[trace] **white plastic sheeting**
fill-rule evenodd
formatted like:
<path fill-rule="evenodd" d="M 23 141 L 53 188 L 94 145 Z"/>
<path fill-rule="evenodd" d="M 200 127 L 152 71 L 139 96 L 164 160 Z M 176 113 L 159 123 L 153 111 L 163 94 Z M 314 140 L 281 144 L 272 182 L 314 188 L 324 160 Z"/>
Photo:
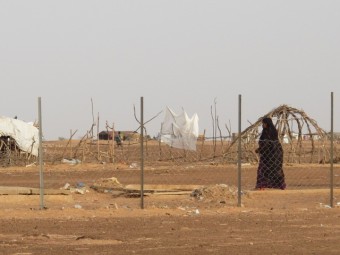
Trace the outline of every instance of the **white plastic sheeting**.
<path fill-rule="evenodd" d="M 5 136 L 9 136 L 13 138 L 16 142 L 20 150 L 30 153 L 35 156 L 38 156 L 39 146 L 39 131 L 36 127 L 21 120 L 4 117 L 0 116 L 0 137 Z"/>
<path fill-rule="evenodd" d="M 172 147 L 182 149 L 192 150 L 196 151 L 196 143 L 199 133 L 199 128 L 198 123 L 199 119 L 196 112 L 190 119 L 187 114 L 183 109 L 182 114 L 176 115 L 168 106 L 165 111 L 165 115 L 161 130 L 161 141 L 167 144 Z"/>

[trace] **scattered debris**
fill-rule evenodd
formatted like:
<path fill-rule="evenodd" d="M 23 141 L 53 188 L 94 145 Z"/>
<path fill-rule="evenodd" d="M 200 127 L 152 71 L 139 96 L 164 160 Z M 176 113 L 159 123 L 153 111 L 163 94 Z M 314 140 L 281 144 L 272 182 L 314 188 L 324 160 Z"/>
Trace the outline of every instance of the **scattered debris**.
<path fill-rule="evenodd" d="M 81 189 L 77 188 L 72 191 L 77 194 L 80 194 L 84 195 L 86 191 L 85 189 Z"/>
<path fill-rule="evenodd" d="M 85 184 L 81 182 L 81 183 L 78 182 L 75 187 L 72 187 L 69 183 L 65 183 L 65 184 L 61 189 L 65 190 L 69 190 L 72 193 L 80 194 L 84 195 L 86 192 L 90 192 L 86 189 L 86 185 Z"/>
<path fill-rule="evenodd" d="M 36 166 L 36 162 L 34 162 L 32 163 L 25 166 L 26 167 L 31 167 Z"/>
<path fill-rule="evenodd" d="M 320 203 L 320 207 L 329 209 L 332 208 L 330 205 L 325 205 L 327 204 Z"/>
<path fill-rule="evenodd" d="M 225 184 L 215 184 L 217 185 L 205 186 L 204 186 L 198 189 L 193 190 L 191 194 L 191 196 L 196 198 L 200 200 L 204 200 L 214 202 L 218 202 L 222 204 L 226 204 L 227 200 L 232 200 L 237 198 L 237 194 L 238 190 L 237 187 L 231 186 L 229 186 Z"/>
<path fill-rule="evenodd" d="M 82 162 L 78 159 L 65 159 L 65 158 L 60 161 L 63 163 L 69 164 L 73 165 L 81 163 Z"/>
<path fill-rule="evenodd" d="M 63 188 L 65 190 L 69 190 L 70 188 L 70 184 L 68 183 L 66 183 Z"/>
<path fill-rule="evenodd" d="M 130 168 L 132 168 L 133 169 L 138 167 L 138 164 L 136 163 L 131 163 L 129 167 Z"/>
<path fill-rule="evenodd" d="M 41 192 L 40 188 L 23 187 L 11 186 L 0 186 L 0 195 L 39 195 L 42 193 Z M 69 195 L 70 193 L 70 191 L 63 190 L 59 189 L 45 189 L 43 190 L 45 195 Z"/>
<path fill-rule="evenodd" d="M 105 193 L 111 193 L 115 195 L 121 195 L 124 187 L 118 180 L 116 177 L 112 177 L 110 178 L 102 178 L 96 181 L 90 188 L 91 188 L 98 192 Z M 119 191 L 118 193 L 116 192 Z"/>
<path fill-rule="evenodd" d="M 165 185 L 160 184 L 156 185 L 144 185 L 144 189 L 143 192 L 144 196 L 153 195 L 188 195 L 195 189 L 197 189 L 201 186 L 195 185 Z M 128 197 L 140 197 L 141 191 L 141 186 L 139 185 L 135 185 L 131 184 L 125 186 L 124 189 L 125 192 Z"/>
<path fill-rule="evenodd" d="M 82 209 L 82 206 L 78 204 L 75 204 L 74 208 L 78 209 Z"/>
<path fill-rule="evenodd" d="M 77 182 L 76 186 L 77 188 L 81 188 L 85 187 L 85 184 L 82 182 Z"/>

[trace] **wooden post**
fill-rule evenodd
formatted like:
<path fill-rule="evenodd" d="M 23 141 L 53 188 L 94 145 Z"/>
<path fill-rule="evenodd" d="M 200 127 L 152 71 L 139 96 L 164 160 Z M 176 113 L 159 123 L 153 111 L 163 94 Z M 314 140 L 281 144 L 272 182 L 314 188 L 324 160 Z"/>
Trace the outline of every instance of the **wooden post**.
<path fill-rule="evenodd" d="M 114 121 L 112 124 L 112 163 L 115 163 L 115 134 Z"/>
<path fill-rule="evenodd" d="M 73 156 L 72 149 L 72 135 L 73 137 L 72 132 L 72 128 L 70 131 L 70 156 L 71 160 Z"/>
<path fill-rule="evenodd" d="M 99 114 L 98 112 L 97 121 L 97 154 L 98 160 L 101 160 L 100 155 L 99 140 Z"/>
<path fill-rule="evenodd" d="M 163 159 L 162 158 L 162 154 L 161 143 L 161 137 L 162 131 L 163 123 L 161 123 L 161 127 L 160 132 L 158 139 L 159 147 L 159 160 Z"/>
<path fill-rule="evenodd" d="M 201 160 L 203 152 L 204 147 L 205 137 L 206 130 L 204 129 L 202 140 L 201 148 L 200 153 L 199 160 Z"/>

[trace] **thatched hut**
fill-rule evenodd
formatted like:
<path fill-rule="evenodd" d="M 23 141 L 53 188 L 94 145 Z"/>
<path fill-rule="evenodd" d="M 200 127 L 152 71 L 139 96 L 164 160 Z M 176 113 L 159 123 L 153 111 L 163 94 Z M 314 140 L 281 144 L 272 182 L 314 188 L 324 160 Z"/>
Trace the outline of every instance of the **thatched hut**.
<path fill-rule="evenodd" d="M 279 134 L 279 139 L 284 148 L 284 159 L 285 163 L 317 163 L 329 161 L 329 151 L 327 148 L 327 141 L 329 141 L 329 137 L 323 129 L 319 127 L 316 121 L 308 116 L 304 111 L 285 105 L 281 105 L 261 117 L 254 123 L 248 127 L 238 136 L 234 139 L 226 151 L 225 156 L 235 151 L 235 146 L 241 136 L 242 146 L 243 160 L 251 163 L 254 162 L 258 162 L 258 156 L 254 151 L 257 146 L 258 139 L 261 131 L 262 119 L 266 117 L 272 118 L 273 122 L 277 129 Z"/>

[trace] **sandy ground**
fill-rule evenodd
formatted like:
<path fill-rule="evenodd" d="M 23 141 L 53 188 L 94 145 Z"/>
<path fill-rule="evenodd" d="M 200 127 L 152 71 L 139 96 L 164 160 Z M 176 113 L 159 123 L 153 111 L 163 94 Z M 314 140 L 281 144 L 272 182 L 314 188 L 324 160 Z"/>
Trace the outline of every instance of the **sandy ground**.
<path fill-rule="evenodd" d="M 37 166 L 34 157 L 29 160 L 21 154 L 13 161 L 3 161 L 0 170 L 0 254 L 32 255 L 37 254 L 171 254 L 175 255 L 184 254 L 252 254 L 256 255 L 275 254 L 340 254 L 340 165 L 335 163 L 333 176 L 330 172 L 330 165 L 320 163 L 321 153 L 308 154 L 308 147 L 304 148 L 306 155 L 293 155 L 290 147 L 286 148 L 284 170 L 287 186 L 287 190 L 254 190 L 257 166 L 253 160 L 247 160 L 242 165 L 242 194 L 240 201 L 237 195 L 238 173 L 236 151 L 222 158 L 223 146 L 218 146 L 215 154 L 211 143 L 200 141 L 197 153 L 160 146 L 156 141 L 149 141 L 144 155 L 145 159 L 144 174 L 141 175 L 139 142 L 114 149 L 107 141 L 99 143 L 72 141 L 44 142 L 44 169 Z M 333 205 L 331 209 L 330 175 L 334 180 Z M 139 196 L 142 178 L 145 184 L 143 199 Z M 44 195 L 40 196 L 40 182 L 43 178 Z M 81 164 L 73 164 L 74 158 L 81 160 Z"/>
<path fill-rule="evenodd" d="M 340 254 L 340 207 L 329 208 L 327 202 L 328 190 L 278 190 L 250 191 L 242 196 L 242 205 L 238 207 L 238 199 L 226 191 L 222 197 L 220 186 L 211 186 L 210 192 L 206 192 L 204 197 L 194 197 L 190 194 L 178 194 L 174 195 L 152 194 L 144 197 L 146 209 L 140 209 L 141 199 L 137 197 L 115 197 L 111 194 L 91 191 L 83 195 L 74 193 L 67 195 L 44 195 L 44 201 L 48 208 L 40 209 L 40 195 L 0 195 L 0 226 L 0 254 L 331 254 Z M 316 198 L 323 202 L 316 203 Z"/>
<path fill-rule="evenodd" d="M 2 168 L 0 172 L 0 186 L 8 187 L 12 189 L 16 187 L 29 187 L 31 194 L 22 194 L 0 195 L 0 254 L 176 254 L 340 254 L 340 189 L 334 189 L 334 208 L 330 208 L 330 191 L 327 187 L 328 167 L 310 166 L 285 167 L 288 186 L 287 190 L 272 190 L 256 191 L 252 189 L 256 173 L 256 167 L 245 167 L 243 174 L 243 187 L 241 201 L 237 198 L 236 177 L 235 166 L 208 165 L 191 167 L 191 165 L 147 167 L 145 176 L 147 187 L 143 201 L 139 195 L 140 171 L 133 165 L 118 165 L 82 164 L 73 166 L 59 164 L 54 166 L 46 165 L 44 170 L 45 192 L 43 199 L 39 194 L 39 167 L 16 167 Z M 132 187 L 128 192 L 121 187 Z"/>

